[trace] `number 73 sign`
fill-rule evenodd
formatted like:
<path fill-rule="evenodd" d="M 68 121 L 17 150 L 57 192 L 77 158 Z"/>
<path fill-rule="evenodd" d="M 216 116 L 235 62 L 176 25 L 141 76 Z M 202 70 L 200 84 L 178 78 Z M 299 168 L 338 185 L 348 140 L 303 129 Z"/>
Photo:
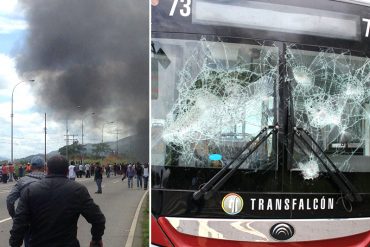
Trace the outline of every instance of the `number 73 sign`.
<path fill-rule="evenodd" d="M 173 16 L 175 12 L 176 11 L 178 10 L 181 16 L 186 17 L 190 16 L 191 12 L 191 0 L 174 0 L 170 11 L 169 16 Z"/>

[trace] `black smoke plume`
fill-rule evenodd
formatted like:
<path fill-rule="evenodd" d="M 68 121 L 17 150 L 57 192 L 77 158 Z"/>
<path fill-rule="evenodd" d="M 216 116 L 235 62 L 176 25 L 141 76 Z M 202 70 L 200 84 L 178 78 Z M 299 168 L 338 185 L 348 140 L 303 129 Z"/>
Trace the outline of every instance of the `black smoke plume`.
<path fill-rule="evenodd" d="M 148 47 L 148 5 L 148 1 L 144 0 L 21 0 L 29 25 L 28 36 L 17 60 L 17 70 L 23 76 L 38 78 L 41 83 L 35 85 L 38 106 L 42 106 L 57 118 L 61 119 L 77 117 L 88 112 L 95 112 L 97 117 L 97 124 L 112 120 L 122 123 L 125 129 L 130 129 L 132 134 L 136 133 L 148 135 L 148 90 L 149 86 Z M 76 106 L 80 106 L 80 111 L 73 110 Z"/>

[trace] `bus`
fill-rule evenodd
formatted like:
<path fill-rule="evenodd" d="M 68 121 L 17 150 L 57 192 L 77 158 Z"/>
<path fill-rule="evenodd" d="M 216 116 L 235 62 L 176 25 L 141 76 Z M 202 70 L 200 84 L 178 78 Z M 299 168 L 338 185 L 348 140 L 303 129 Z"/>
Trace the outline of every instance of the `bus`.
<path fill-rule="evenodd" d="M 151 0 L 151 245 L 156 246 L 285 246 L 317 247 L 322 246 L 351 247 L 370 246 L 370 2 L 366 0 L 191 0 Z"/>

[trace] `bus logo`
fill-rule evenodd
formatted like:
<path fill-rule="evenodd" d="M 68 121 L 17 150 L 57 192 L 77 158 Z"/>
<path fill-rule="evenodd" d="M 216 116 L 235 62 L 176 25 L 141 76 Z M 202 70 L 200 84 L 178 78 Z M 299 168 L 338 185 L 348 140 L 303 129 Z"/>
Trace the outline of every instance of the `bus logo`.
<path fill-rule="evenodd" d="M 233 193 L 229 193 L 223 198 L 222 203 L 222 207 L 225 212 L 230 215 L 235 215 L 241 212 L 243 207 L 243 200 L 241 196 L 237 194 Z"/>
<path fill-rule="evenodd" d="M 278 223 L 274 225 L 273 225 L 270 230 L 270 234 L 274 239 L 279 240 L 287 240 L 291 238 L 294 234 L 294 229 L 290 224 L 286 223 Z"/>

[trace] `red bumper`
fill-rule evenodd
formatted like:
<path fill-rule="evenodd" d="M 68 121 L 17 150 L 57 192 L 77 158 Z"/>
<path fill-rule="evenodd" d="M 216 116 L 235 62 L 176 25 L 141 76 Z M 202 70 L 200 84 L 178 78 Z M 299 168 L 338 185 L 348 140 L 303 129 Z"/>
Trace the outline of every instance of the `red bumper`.
<path fill-rule="evenodd" d="M 215 239 L 193 236 L 178 232 L 164 217 L 160 217 L 157 221 L 152 215 L 152 243 L 160 246 L 191 247 L 203 246 L 220 247 L 370 247 L 370 231 L 363 233 L 346 237 L 327 240 L 322 240 L 318 241 L 287 243 L 289 242 L 273 243 L 250 242 L 232 241 Z"/>

